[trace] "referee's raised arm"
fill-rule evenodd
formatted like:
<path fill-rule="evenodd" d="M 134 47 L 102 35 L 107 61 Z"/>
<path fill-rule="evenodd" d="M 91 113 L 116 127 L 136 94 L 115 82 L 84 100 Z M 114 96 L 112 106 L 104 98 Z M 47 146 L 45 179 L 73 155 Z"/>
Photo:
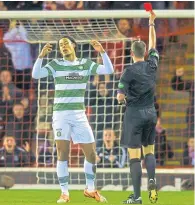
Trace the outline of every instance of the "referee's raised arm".
<path fill-rule="evenodd" d="M 154 68 L 156 70 L 157 70 L 159 61 L 159 54 L 157 50 L 156 49 L 156 34 L 154 21 L 156 18 L 156 14 L 152 11 L 150 12 L 149 21 L 149 39 L 148 54 L 148 58 L 150 66 Z"/>
<path fill-rule="evenodd" d="M 155 13 L 152 11 L 150 12 L 149 23 L 149 46 L 148 50 L 153 49 L 157 48 L 156 47 L 156 34 L 154 21 L 156 17 Z"/>

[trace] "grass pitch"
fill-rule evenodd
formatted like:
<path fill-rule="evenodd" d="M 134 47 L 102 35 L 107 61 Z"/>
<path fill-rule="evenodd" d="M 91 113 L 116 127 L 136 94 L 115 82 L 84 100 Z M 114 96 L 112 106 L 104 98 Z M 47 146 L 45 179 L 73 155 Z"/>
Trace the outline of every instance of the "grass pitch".
<path fill-rule="evenodd" d="M 40 204 L 41 205 L 56 205 L 56 201 L 59 197 L 60 191 L 52 190 L 0 190 L 0 205 L 36 205 Z M 193 205 L 194 203 L 194 195 L 193 191 L 183 191 L 179 192 L 159 192 L 159 199 L 156 205 Z M 100 193 L 106 197 L 108 201 L 107 205 L 117 205 L 122 204 L 122 201 L 126 199 L 129 194 L 129 192 L 123 191 L 103 191 Z M 68 205 L 88 205 L 101 204 L 94 201 L 96 200 L 85 198 L 82 191 L 71 191 L 70 193 L 71 201 Z M 151 205 L 148 198 L 148 193 L 143 191 L 142 195 L 143 205 Z"/>

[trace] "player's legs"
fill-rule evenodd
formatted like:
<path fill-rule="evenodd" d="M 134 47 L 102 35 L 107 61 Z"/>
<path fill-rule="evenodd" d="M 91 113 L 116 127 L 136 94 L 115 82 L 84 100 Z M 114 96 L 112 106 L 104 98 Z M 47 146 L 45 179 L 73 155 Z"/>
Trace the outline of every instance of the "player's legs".
<path fill-rule="evenodd" d="M 70 141 L 66 140 L 56 140 L 57 156 L 57 173 L 58 179 L 61 189 L 62 195 L 61 193 L 60 199 L 56 202 L 59 203 L 64 203 L 69 202 L 69 195 L 68 186 L 69 178 L 68 165 L 69 151 Z"/>
<path fill-rule="evenodd" d="M 78 143 L 83 151 L 84 155 L 85 155 L 84 168 L 86 179 L 86 188 L 84 192 L 85 197 L 94 198 L 96 201 L 101 202 L 105 202 L 106 200 L 104 197 L 99 194 L 95 188 L 96 168 L 96 149 L 95 142 L 92 130 L 89 124 L 85 114 L 80 114 L 82 115 L 78 115 L 75 119 L 77 120 L 72 123 L 72 137 L 73 143 Z"/>
<path fill-rule="evenodd" d="M 95 188 L 96 169 L 96 146 L 94 141 L 93 143 L 85 144 L 80 144 L 81 149 L 82 149 L 85 156 L 84 168 L 85 172 L 86 180 L 86 188 L 84 191 L 84 196 L 91 198 L 93 198 L 98 202 L 107 202 L 106 198 L 99 194 L 99 193 Z"/>
<path fill-rule="evenodd" d="M 57 155 L 57 174 L 61 190 L 61 194 L 60 199 L 56 202 L 59 203 L 65 203 L 69 202 L 69 197 L 68 184 L 69 180 L 68 163 L 69 153 L 70 139 L 71 127 L 67 122 L 62 119 L 59 118 L 59 120 L 55 118 L 54 117 L 53 125 L 53 129 L 56 143 Z"/>
<path fill-rule="evenodd" d="M 96 167 L 96 150 L 95 142 L 87 144 L 80 144 L 81 149 L 82 149 L 85 156 L 84 167 L 85 174 L 86 178 L 86 187 L 88 191 L 94 191 L 95 189 L 95 185 Z"/>
<path fill-rule="evenodd" d="M 87 189 L 91 190 L 89 191 L 94 191 L 95 189 L 94 183 L 95 179 L 96 161 L 96 151 L 95 142 L 93 134 L 91 127 L 90 127 L 87 119 L 85 113 L 81 113 L 81 114 L 76 115 L 74 120 L 73 120 L 71 124 L 72 126 L 72 134 L 71 134 L 73 142 L 79 144 L 84 153 L 85 157 L 84 168 L 85 172 Z"/>
<path fill-rule="evenodd" d="M 87 188 L 89 191 L 93 191 L 95 190 L 95 186 L 94 184 L 95 180 L 96 168 L 96 149 L 95 142 L 92 130 L 84 113 L 81 114 L 76 116 L 74 121 L 72 123 L 72 137 L 73 143 L 78 143 L 83 151 L 85 156 L 84 167 L 86 179 L 86 184 Z"/>

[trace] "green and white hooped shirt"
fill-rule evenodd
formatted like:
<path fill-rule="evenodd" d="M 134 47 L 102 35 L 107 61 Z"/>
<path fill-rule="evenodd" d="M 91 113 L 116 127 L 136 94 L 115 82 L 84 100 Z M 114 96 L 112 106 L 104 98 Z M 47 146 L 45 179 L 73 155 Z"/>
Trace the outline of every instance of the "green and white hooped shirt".
<path fill-rule="evenodd" d="M 87 83 L 90 75 L 105 74 L 109 74 L 113 73 L 113 67 L 111 62 L 109 58 L 105 52 L 102 56 L 104 65 L 97 64 L 89 59 L 82 59 L 73 61 L 73 62 L 62 59 L 55 59 L 53 60 L 43 67 L 41 67 L 42 63 L 42 59 L 38 58 L 34 65 L 32 75 L 33 78 L 38 79 L 52 75 L 54 79 L 55 85 L 55 93 L 54 100 L 53 111 L 81 110 L 85 110 L 84 99 L 86 88 Z"/>

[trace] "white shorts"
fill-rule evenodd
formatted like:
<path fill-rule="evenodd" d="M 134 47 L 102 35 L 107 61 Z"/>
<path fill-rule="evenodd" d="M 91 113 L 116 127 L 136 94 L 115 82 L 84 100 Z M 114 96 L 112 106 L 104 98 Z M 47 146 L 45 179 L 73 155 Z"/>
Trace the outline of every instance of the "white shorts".
<path fill-rule="evenodd" d="M 67 111 L 55 111 L 53 114 L 53 123 L 52 125 L 54 133 L 55 140 L 66 140 L 70 141 L 72 138 L 73 143 L 75 144 L 82 143 L 86 144 L 94 142 L 94 136 L 92 130 L 90 126 L 87 118 L 84 111 L 76 113 L 72 112 L 70 112 L 70 110 L 68 115 Z"/>

